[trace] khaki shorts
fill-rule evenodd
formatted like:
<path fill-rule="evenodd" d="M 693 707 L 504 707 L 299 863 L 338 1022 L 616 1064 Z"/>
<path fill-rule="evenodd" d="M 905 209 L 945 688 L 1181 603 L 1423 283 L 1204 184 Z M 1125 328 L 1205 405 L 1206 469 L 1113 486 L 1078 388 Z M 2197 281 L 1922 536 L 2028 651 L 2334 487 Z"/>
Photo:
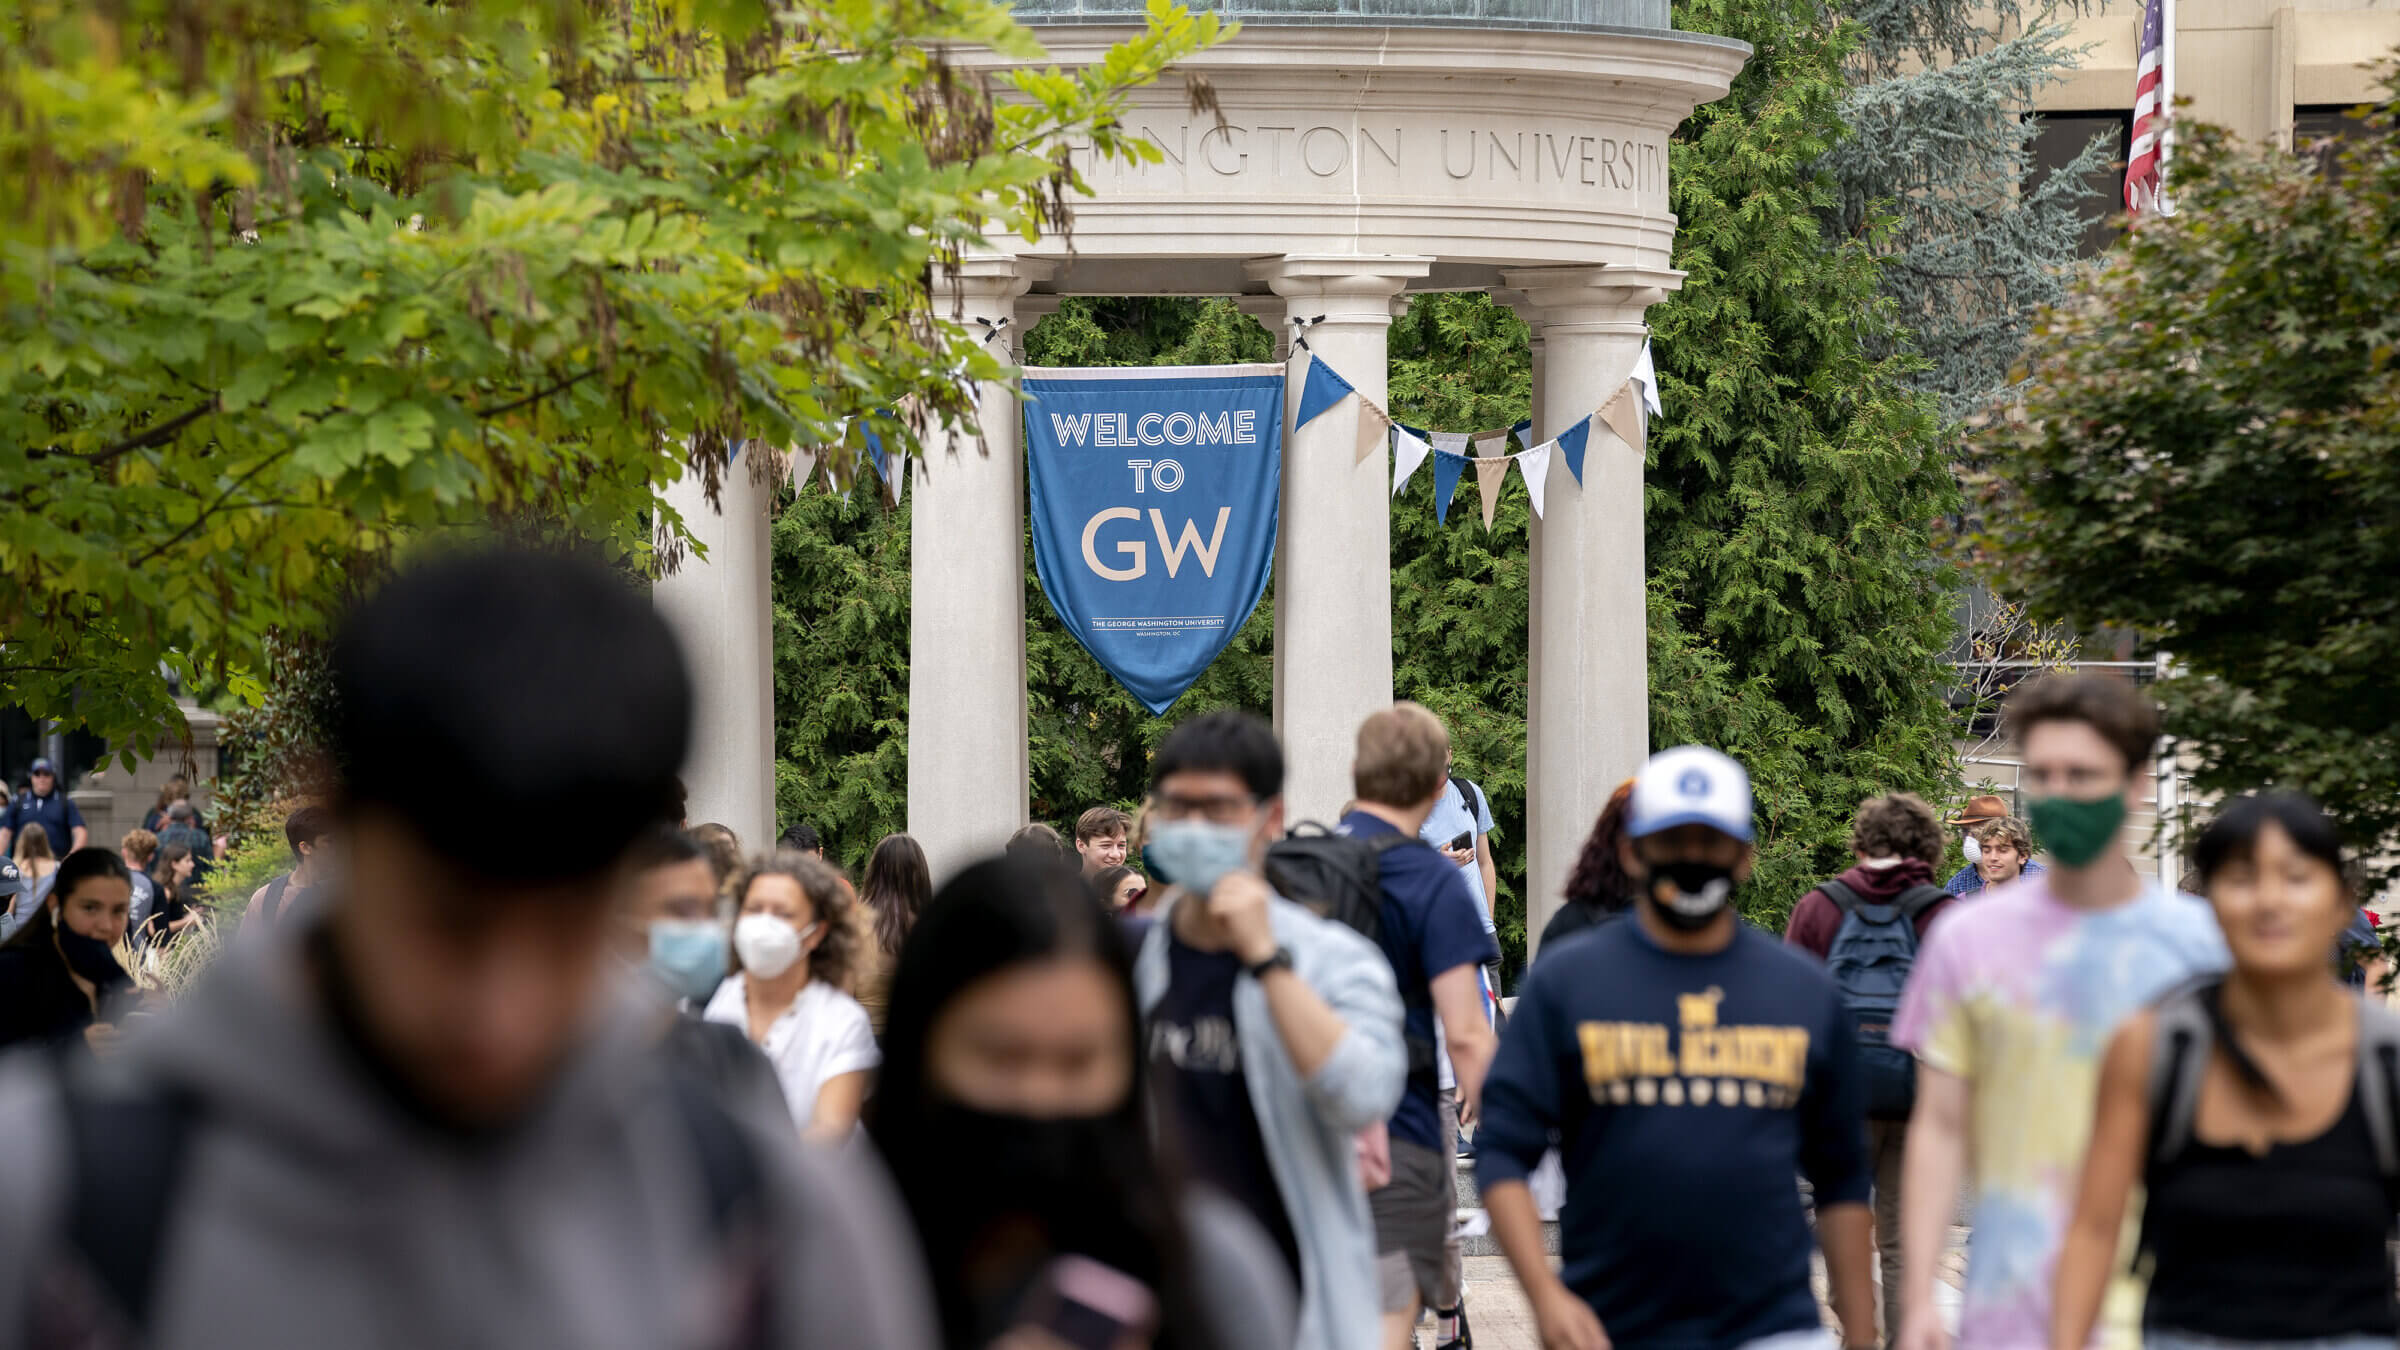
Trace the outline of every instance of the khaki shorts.
<path fill-rule="evenodd" d="M 1376 1231 L 1383 1312 L 1404 1313 L 1420 1302 L 1428 1308 L 1455 1307 L 1458 1295 L 1445 1250 L 1456 1212 L 1454 1158 L 1446 1159 L 1442 1152 L 1396 1138 L 1390 1140 L 1392 1180 L 1369 1195 Z"/>

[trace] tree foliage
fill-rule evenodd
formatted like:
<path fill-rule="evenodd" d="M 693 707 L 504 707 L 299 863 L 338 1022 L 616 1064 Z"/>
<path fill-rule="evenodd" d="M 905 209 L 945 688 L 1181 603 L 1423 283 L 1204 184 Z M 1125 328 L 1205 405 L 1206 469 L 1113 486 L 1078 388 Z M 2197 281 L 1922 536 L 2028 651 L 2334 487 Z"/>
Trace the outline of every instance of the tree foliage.
<path fill-rule="evenodd" d="M 2234 793 L 2272 784 L 2310 791 L 2338 815 L 2386 883 L 2400 842 L 2400 452 L 2400 101 L 2383 103 L 2340 157 L 2338 176 L 2320 175 L 2316 159 L 2242 145 L 2220 128 L 2183 124 L 2175 164 L 2176 215 L 2146 219 L 2118 254 L 2036 330 L 2023 412 L 1980 438 L 1981 545 L 1995 585 L 2082 627 L 2121 623 L 2171 651 L 2180 673 L 2156 686 L 2203 794 Z"/>
<path fill-rule="evenodd" d="M 2033 174 L 2034 98 L 2075 63 L 2064 28 L 2048 22 L 2061 8 L 2081 9 L 2081 0 L 2061 5 L 1975 4 L 1965 0 L 1845 0 L 1832 6 L 1855 34 L 1844 64 L 1853 85 L 1843 98 L 1844 135 L 1821 157 L 1836 186 L 1835 227 L 1843 236 L 1864 239 L 1883 264 L 1880 292 L 1893 301 L 1903 328 L 1869 335 L 1869 350 L 1883 355 L 1906 347 L 1924 360 L 1908 383 L 1938 394 L 1943 421 L 1954 425 L 1985 412 L 2007 389 L 2034 314 L 2062 297 L 2085 228 L 2078 209 L 2088 193 L 2087 178 L 2115 154 L 2115 147 L 2097 139 L 2072 161 L 2044 175 Z"/>
<path fill-rule="evenodd" d="M 928 269 L 985 235 L 1063 226 L 1078 179 L 1058 145 L 1087 140 L 1105 154 L 1155 155 L 1116 126 L 1123 93 L 1217 36 L 1217 20 L 1158 5 L 1146 31 L 1075 74 L 1035 68 L 995 77 L 1005 98 L 941 60 L 949 43 L 1036 57 L 1032 39 L 995 0 L 815 4 L 784 0 L 525 0 L 515 3 L 139 0 L 107 6 L 8 0 L 0 9 L 0 328 L 0 697 L 145 753 L 180 726 L 161 669 L 225 680 L 255 698 L 270 633 L 319 625 L 341 572 L 426 531 L 503 520 L 602 541 L 646 567 L 654 546 L 670 563 L 688 537 L 655 490 L 689 466 L 714 487 L 738 438 L 816 444 L 848 413 L 904 406 L 910 426 L 971 421 L 959 374 L 997 375 L 994 359 L 928 303 Z"/>

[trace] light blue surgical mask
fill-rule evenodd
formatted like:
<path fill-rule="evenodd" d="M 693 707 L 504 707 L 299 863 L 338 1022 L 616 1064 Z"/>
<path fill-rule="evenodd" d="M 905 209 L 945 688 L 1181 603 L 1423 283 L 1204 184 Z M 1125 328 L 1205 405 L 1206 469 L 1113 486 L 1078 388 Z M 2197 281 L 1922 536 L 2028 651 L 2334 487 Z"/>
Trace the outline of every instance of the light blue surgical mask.
<path fill-rule="evenodd" d="M 677 997 L 697 1003 L 710 997 L 727 972 L 727 935 L 723 925 L 713 920 L 687 920 L 659 919 L 649 924 L 649 968 Z"/>
<path fill-rule="evenodd" d="M 1155 874 L 1191 892 L 1205 896 L 1223 876 L 1246 867 L 1253 828 L 1244 824 L 1221 824 L 1197 819 L 1154 822 L 1143 855 Z"/>

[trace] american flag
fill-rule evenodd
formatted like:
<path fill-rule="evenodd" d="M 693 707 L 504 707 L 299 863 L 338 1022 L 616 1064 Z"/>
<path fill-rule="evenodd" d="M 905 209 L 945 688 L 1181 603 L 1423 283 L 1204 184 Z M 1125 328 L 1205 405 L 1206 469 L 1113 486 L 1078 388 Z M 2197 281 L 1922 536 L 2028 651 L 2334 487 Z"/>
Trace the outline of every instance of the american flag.
<path fill-rule="evenodd" d="M 2130 147 L 2123 196 L 2128 212 L 2136 216 L 2157 209 L 2161 184 L 2160 140 L 2166 111 L 2163 60 L 2166 0 L 2146 0 L 2140 38 Z"/>

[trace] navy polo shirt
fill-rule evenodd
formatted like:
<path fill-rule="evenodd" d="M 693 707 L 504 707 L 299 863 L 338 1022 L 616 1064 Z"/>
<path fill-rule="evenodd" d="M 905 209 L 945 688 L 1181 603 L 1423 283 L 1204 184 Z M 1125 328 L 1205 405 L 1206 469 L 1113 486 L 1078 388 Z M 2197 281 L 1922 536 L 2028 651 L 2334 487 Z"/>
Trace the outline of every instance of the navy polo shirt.
<path fill-rule="evenodd" d="M 1383 899 L 1380 942 L 1393 968 L 1404 1004 L 1404 1034 L 1411 1040 L 1433 1043 L 1437 1017 L 1429 999 L 1431 979 L 1462 966 L 1478 967 L 1499 958 L 1496 942 L 1484 929 L 1481 914 L 1458 869 L 1431 847 L 1404 845 L 1387 849 L 1379 859 Z M 1438 1083 L 1433 1073 L 1412 1074 L 1390 1122 L 1390 1134 L 1432 1150 L 1439 1147 Z M 1342 819 L 1338 833 L 1362 839 L 1401 833 L 1393 825 L 1369 813 L 1356 810 Z"/>
<path fill-rule="evenodd" d="M 20 792 L 8 812 L 7 823 L 10 830 L 12 847 L 29 823 L 42 825 L 55 856 L 63 858 L 73 847 L 72 829 L 86 824 L 78 808 L 61 786 L 46 797 L 35 795 L 29 788 Z"/>

